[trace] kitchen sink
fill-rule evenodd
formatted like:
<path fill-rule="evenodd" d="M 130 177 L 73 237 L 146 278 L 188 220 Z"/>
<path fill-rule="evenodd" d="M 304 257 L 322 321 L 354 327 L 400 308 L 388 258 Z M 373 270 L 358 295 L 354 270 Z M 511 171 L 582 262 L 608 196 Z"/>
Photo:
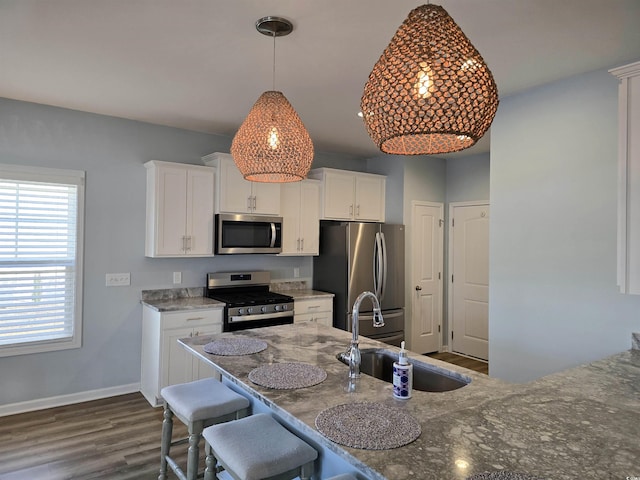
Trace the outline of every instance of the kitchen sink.
<path fill-rule="evenodd" d="M 428 392 L 442 392 L 454 390 L 463 387 L 471 382 L 471 378 L 461 374 L 441 368 L 437 366 L 414 360 L 410 358 L 409 362 L 413 365 L 413 389 Z M 398 360 L 398 354 L 392 351 L 384 349 L 361 349 L 360 372 L 387 382 L 393 383 L 393 363 Z M 347 365 L 349 360 L 342 353 L 337 355 L 338 360 Z"/>

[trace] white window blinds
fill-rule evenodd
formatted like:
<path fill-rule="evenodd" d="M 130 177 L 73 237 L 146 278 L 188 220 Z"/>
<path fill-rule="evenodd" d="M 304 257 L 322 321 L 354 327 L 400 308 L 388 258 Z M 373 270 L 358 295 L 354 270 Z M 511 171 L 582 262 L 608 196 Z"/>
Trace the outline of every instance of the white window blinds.
<path fill-rule="evenodd" d="M 79 340 L 79 295 L 80 261 L 78 239 L 83 237 L 78 234 L 79 209 L 83 179 L 73 175 L 67 179 L 58 175 L 47 175 L 48 171 L 34 170 L 39 174 L 25 174 L 21 172 L 3 172 L 0 167 L 0 347 L 67 341 Z M 52 182 L 44 181 L 48 176 Z"/>

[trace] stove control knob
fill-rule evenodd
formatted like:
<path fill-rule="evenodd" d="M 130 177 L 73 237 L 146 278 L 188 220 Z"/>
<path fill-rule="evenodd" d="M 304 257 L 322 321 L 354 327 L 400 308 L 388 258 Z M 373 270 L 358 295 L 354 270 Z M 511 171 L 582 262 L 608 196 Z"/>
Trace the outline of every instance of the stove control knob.
<path fill-rule="evenodd" d="M 276 305 L 275 304 L 274 309 L 276 312 L 281 310 L 282 309 L 280 305 Z"/>
<path fill-rule="evenodd" d="M 238 310 L 238 314 L 241 315 L 243 315 L 245 312 L 243 308 L 239 308 Z"/>
<path fill-rule="evenodd" d="M 267 312 L 267 308 L 266 306 L 262 306 L 260 310 L 261 310 L 262 313 L 266 313 Z"/>
<path fill-rule="evenodd" d="M 287 310 L 288 308 L 289 307 L 285 304 L 283 305 L 282 306 L 282 310 Z"/>
<path fill-rule="evenodd" d="M 253 307 L 249 307 L 247 310 L 248 315 L 249 314 L 252 314 L 254 310 Z"/>

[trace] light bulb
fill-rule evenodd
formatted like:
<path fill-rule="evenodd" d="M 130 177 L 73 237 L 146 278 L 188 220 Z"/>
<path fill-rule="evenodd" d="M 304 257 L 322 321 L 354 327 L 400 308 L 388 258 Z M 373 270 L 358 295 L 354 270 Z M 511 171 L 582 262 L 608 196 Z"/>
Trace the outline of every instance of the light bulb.
<path fill-rule="evenodd" d="M 431 94 L 430 90 L 433 83 L 431 70 L 425 62 L 421 62 L 420 65 L 421 69 L 418 73 L 416 82 L 414 84 L 414 90 L 417 96 L 424 98 L 427 98 Z"/>
<path fill-rule="evenodd" d="M 270 131 L 268 137 L 268 143 L 270 148 L 274 150 L 276 150 L 279 146 L 280 142 L 277 127 L 273 126 Z"/>

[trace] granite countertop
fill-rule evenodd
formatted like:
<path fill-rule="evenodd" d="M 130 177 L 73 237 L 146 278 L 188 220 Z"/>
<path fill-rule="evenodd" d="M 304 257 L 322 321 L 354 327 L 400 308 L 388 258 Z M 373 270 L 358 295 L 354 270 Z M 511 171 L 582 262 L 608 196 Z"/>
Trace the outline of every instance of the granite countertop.
<path fill-rule="evenodd" d="M 293 297 L 294 301 L 297 300 L 307 299 L 322 298 L 333 298 L 335 295 L 331 293 L 309 289 L 282 290 L 278 289 L 272 289 L 273 292 L 279 293 Z"/>
<path fill-rule="evenodd" d="M 141 291 L 141 303 L 159 312 L 169 312 L 189 310 L 196 310 L 216 308 L 224 308 L 225 303 L 204 296 L 204 289 L 201 287 L 194 288 L 147 290 Z"/>
<path fill-rule="evenodd" d="M 279 416 L 355 466 L 369 479 L 464 479 L 474 474 L 490 471 L 514 471 L 549 479 L 621 479 L 640 474 L 640 351 L 632 350 L 523 385 L 510 384 L 469 370 L 426 357 L 410 354 L 412 358 L 469 376 L 472 381 L 468 386 L 450 392 L 434 393 L 415 391 L 409 401 L 393 399 L 391 384 L 364 375 L 350 386 L 347 377 L 348 368 L 334 357 L 344 350 L 351 339 L 348 332 L 306 323 L 221 334 L 221 336 L 244 336 L 266 340 L 269 348 L 257 354 L 231 357 L 215 356 L 204 353 L 203 348 L 213 337 L 197 337 L 179 340 L 195 354 L 216 367 L 224 377 L 273 409 Z M 340 446 L 327 439 L 316 430 L 315 419 L 320 412 L 332 406 L 363 401 L 382 403 L 402 409 L 420 421 L 422 432 L 419 438 L 407 446 L 390 450 L 363 450 Z M 299 390 L 274 390 L 258 386 L 248 380 L 249 371 L 264 364 L 292 361 L 310 363 L 327 371 L 327 379 L 321 384 Z M 397 351 L 394 347 L 361 337 L 360 348 L 382 347 Z"/>

